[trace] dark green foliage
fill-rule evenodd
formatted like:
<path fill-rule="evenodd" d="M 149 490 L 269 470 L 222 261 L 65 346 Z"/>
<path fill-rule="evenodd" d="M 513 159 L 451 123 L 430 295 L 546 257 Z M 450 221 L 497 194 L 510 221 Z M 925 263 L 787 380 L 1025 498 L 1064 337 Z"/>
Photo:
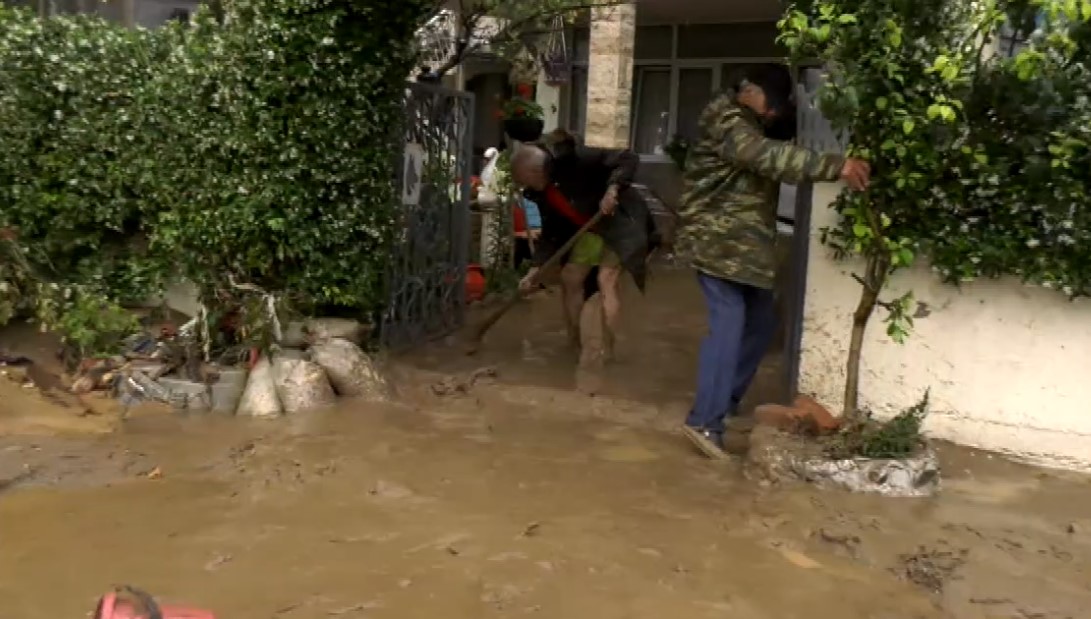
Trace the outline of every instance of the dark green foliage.
<path fill-rule="evenodd" d="M 42 20 L 27 12 L 0 7 L 0 186 L 0 226 L 18 229 L 17 246 L 40 282 L 86 296 L 83 309 L 142 299 L 161 291 L 165 281 L 181 276 L 198 283 L 210 304 L 237 290 L 228 281 L 253 284 L 301 308 L 332 304 L 362 315 L 380 306 L 388 245 L 394 236 L 394 162 L 404 118 L 405 82 L 416 62 L 412 34 L 433 5 L 432 1 L 230 0 L 198 13 L 192 25 L 174 24 L 155 31 L 129 30 L 93 17 L 67 16 Z M 36 304 L 23 281 L 18 300 L 0 288 L 0 305 L 32 313 Z M 68 324 L 54 311 L 55 324 Z"/>
<path fill-rule="evenodd" d="M 890 271 L 912 264 L 915 254 L 924 253 L 939 276 L 952 283 L 1010 274 L 1078 297 L 1091 294 L 1091 128 L 1091 3 L 1060 0 L 992 0 L 976 3 L 947 0 L 817 0 L 782 22 L 783 38 L 799 57 L 820 57 L 831 62 L 832 79 L 821 94 L 822 109 L 835 125 L 852 133 L 852 151 L 872 161 L 876 178 L 868 194 L 842 195 L 835 206 L 843 216 L 842 225 L 827 232 L 827 241 L 844 254 L 881 255 Z M 1027 44 L 1012 55 L 988 51 L 1005 21 L 1028 38 Z M 905 324 L 891 328 L 896 339 L 904 335 Z"/>
<path fill-rule="evenodd" d="M 835 437 L 827 447 L 827 454 L 833 459 L 847 459 L 859 457 L 880 459 L 895 458 L 906 458 L 914 455 L 923 446 L 923 438 L 921 434 L 923 422 L 929 411 L 930 393 L 926 392 L 920 402 L 884 423 L 879 423 L 866 416 L 850 423 Z"/>
<path fill-rule="evenodd" d="M 175 191 L 170 208 L 161 212 L 152 241 L 153 249 L 183 258 L 185 274 L 204 286 L 222 286 L 227 273 L 277 295 L 289 292 L 301 302 L 374 309 L 379 302 L 388 246 L 394 232 L 393 157 L 402 124 L 405 81 L 415 62 L 410 40 L 428 2 L 337 2 L 330 0 L 239 0 L 225 4 L 227 26 L 221 26 L 208 14 L 202 15 L 191 29 L 178 33 L 180 53 L 162 79 L 165 88 L 182 87 L 166 99 L 178 105 L 169 133 L 183 138 L 180 145 L 164 144 L 154 156 L 178 163 L 165 170 Z"/>
<path fill-rule="evenodd" d="M 887 333 L 896 341 L 904 341 L 912 327 L 913 293 L 885 302 L 880 297 L 890 276 L 924 257 L 942 280 L 956 284 L 982 277 L 1012 276 L 1077 297 L 1091 294 L 1091 62 L 1091 2 L 1084 0 L 814 0 L 796 5 L 781 23 L 782 40 L 798 60 L 820 58 L 827 62 L 829 79 L 819 96 L 820 107 L 835 128 L 851 136 L 849 153 L 872 162 L 874 177 L 867 193 L 842 194 L 833 205 L 840 216 L 839 224 L 822 232 L 824 240 L 837 254 L 862 256 L 861 299 L 855 312 L 847 366 L 845 414 L 856 415 L 860 361 L 867 324 L 876 305 L 887 309 Z M 1026 47 L 996 51 L 997 35 L 1006 23 L 1028 35 Z"/>

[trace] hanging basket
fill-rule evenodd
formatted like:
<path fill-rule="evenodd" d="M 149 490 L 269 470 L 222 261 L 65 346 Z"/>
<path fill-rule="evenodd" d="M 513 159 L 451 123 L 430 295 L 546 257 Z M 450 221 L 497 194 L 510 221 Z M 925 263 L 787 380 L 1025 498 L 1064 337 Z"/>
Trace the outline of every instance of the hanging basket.
<path fill-rule="evenodd" d="M 546 83 L 552 86 L 558 86 L 567 84 L 571 82 L 572 67 L 566 58 L 542 58 L 541 62 L 542 68 Z"/>
<path fill-rule="evenodd" d="M 555 86 L 569 83 L 571 79 L 572 65 L 565 33 L 565 23 L 563 17 L 556 16 L 553 20 L 547 37 L 538 55 L 538 60 L 547 83 Z"/>
<path fill-rule="evenodd" d="M 534 142 L 541 138 L 544 128 L 544 121 L 536 118 L 527 118 L 512 118 L 504 119 L 503 124 L 504 132 L 512 139 L 521 142 Z"/>

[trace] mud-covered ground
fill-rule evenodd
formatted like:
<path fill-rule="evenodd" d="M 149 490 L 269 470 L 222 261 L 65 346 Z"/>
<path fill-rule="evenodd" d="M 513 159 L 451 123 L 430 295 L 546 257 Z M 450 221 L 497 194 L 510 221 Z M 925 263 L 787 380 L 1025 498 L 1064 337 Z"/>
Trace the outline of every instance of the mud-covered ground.
<path fill-rule="evenodd" d="M 673 431 L 692 388 L 693 352 L 701 322 L 691 281 L 655 281 L 648 297 L 629 312 L 619 365 L 600 377 L 575 379 L 552 298 L 541 298 L 503 322 L 479 358 L 468 359 L 442 343 L 394 364 L 400 402 L 386 406 L 347 403 L 335 410 L 266 422 L 210 417 L 184 417 L 148 408 L 121 424 L 108 403 L 94 403 L 97 414 L 83 417 L 42 404 L 34 392 L 0 381 L 0 618 L 49 619 L 86 616 L 98 594 L 114 583 L 137 584 L 168 600 L 214 609 L 222 618 L 464 618 L 533 616 L 572 619 L 719 617 L 767 619 L 1084 618 L 1091 601 L 1091 478 L 1029 468 L 976 452 L 941 446 L 946 484 L 940 497 L 924 500 L 895 500 L 818 491 L 793 485 L 763 486 L 745 479 L 741 461 L 724 465 L 703 460 Z M 468 384 L 474 369 L 488 366 L 497 373 Z"/>

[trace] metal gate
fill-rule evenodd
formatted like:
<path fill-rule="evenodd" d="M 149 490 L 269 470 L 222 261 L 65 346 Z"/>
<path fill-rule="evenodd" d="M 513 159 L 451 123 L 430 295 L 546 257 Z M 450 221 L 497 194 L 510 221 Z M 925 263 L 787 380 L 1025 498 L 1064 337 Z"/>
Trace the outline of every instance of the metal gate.
<path fill-rule="evenodd" d="M 404 138 L 396 149 L 396 185 L 399 189 L 398 229 L 387 272 L 388 301 L 381 320 L 380 338 L 383 347 L 393 350 L 405 349 L 450 333 L 462 325 L 465 305 L 465 279 L 470 240 L 470 191 L 474 102 L 473 94 L 420 83 L 408 83 L 406 89 Z"/>
<path fill-rule="evenodd" d="M 790 279 L 785 296 L 785 310 L 784 319 L 787 329 L 784 352 L 785 358 L 785 394 L 790 401 L 798 393 L 808 268 L 811 236 L 812 232 L 811 217 L 813 194 L 813 183 L 803 183 L 796 187 L 791 256 Z M 833 153 L 843 153 L 847 144 L 847 136 L 834 131 L 829 122 L 817 107 L 817 96 L 824 75 L 820 69 L 808 68 L 801 71 L 796 89 L 797 117 L 797 143 L 818 152 Z"/>

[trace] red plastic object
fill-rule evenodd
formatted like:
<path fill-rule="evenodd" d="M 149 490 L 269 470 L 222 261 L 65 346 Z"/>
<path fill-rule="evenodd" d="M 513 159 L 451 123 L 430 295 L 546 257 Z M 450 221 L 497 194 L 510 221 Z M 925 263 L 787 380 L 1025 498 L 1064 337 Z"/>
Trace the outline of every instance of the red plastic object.
<path fill-rule="evenodd" d="M 466 283 L 466 296 L 467 302 L 481 301 L 485 296 L 486 284 L 486 280 L 482 266 L 475 264 L 471 264 L 467 266 Z"/>
<path fill-rule="evenodd" d="M 513 206 L 513 226 L 515 234 L 526 233 L 528 228 L 526 213 L 524 209 L 520 206 Z"/>
<path fill-rule="evenodd" d="M 94 619 L 216 619 L 211 611 L 181 607 L 159 606 L 147 593 L 128 587 L 123 587 L 107 593 L 100 599 Z"/>

